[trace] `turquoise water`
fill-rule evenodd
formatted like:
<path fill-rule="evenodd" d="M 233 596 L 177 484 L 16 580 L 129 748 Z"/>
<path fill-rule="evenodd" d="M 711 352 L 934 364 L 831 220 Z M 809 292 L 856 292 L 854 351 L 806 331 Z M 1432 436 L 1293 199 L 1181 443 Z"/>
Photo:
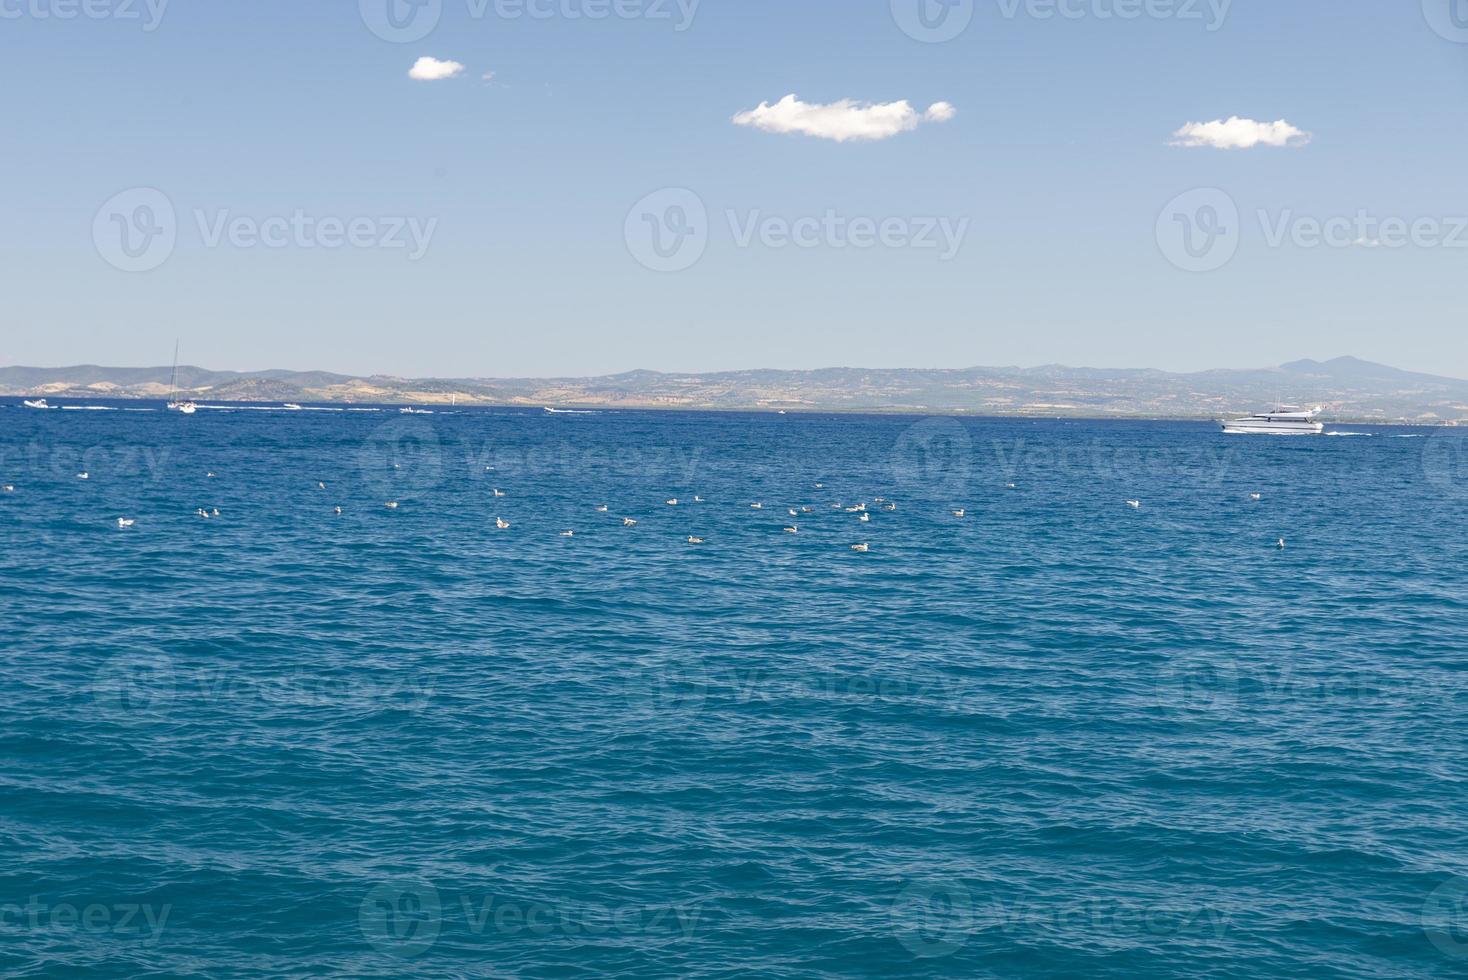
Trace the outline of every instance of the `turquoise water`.
<path fill-rule="evenodd" d="M 0 711 L 0 974 L 24 976 L 683 976 L 1444 977 L 1468 974 L 1468 764 L 1464 693 L 1467 443 L 1457 431 L 1348 427 L 1354 438 L 1223 438 L 1212 425 L 666 413 L 436 412 L 37 412 L 5 407 L 0 415 L 0 621 L 9 640 Z M 867 502 L 870 522 L 831 506 Z"/>

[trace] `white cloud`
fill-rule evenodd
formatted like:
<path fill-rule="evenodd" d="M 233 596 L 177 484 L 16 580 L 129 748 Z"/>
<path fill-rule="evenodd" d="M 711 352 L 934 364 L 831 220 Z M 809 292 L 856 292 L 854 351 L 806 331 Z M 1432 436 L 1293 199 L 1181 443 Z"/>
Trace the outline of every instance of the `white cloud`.
<path fill-rule="evenodd" d="M 861 103 L 848 99 L 829 104 L 808 104 L 792 93 L 773 105 L 762 103 L 755 109 L 737 113 L 732 120 L 736 125 L 749 126 L 768 132 L 787 134 L 795 133 L 843 142 L 850 140 L 882 140 L 916 128 L 924 121 L 941 123 L 953 119 L 956 109 L 947 102 L 937 102 L 921 115 L 905 100 L 882 104 Z"/>
<path fill-rule="evenodd" d="M 925 115 L 928 121 L 941 123 L 949 121 L 956 115 L 956 109 L 951 103 L 939 101 L 930 106 Z"/>
<path fill-rule="evenodd" d="M 425 55 L 417 60 L 408 73 L 411 79 L 422 81 L 432 81 L 452 78 L 463 72 L 465 68 L 463 64 L 449 60 L 441 60 Z"/>
<path fill-rule="evenodd" d="M 1310 142 L 1312 135 L 1283 120 L 1266 123 L 1234 116 L 1226 120 L 1215 120 L 1207 123 L 1189 122 L 1172 134 L 1171 145 L 1185 147 L 1209 147 L 1221 149 L 1245 149 L 1263 145 L 1273 147 L 1302 146 Z"/>

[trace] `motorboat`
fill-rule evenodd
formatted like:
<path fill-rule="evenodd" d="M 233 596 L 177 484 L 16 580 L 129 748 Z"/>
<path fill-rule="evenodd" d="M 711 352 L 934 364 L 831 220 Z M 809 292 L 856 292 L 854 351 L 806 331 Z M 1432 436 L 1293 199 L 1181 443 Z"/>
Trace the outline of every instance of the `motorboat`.
<path fill-rule="evenodd" d="M 1246 417 L 1219 422 L 1223 432 L 1229 434 L 1310 435 L 1318 435 L 1324 432 L 1324 424 L 1315 418 L 1323 410 L 1319 407 L 1307 409 L 1292 405 L 1280 405 L 1269 411 Z"/>

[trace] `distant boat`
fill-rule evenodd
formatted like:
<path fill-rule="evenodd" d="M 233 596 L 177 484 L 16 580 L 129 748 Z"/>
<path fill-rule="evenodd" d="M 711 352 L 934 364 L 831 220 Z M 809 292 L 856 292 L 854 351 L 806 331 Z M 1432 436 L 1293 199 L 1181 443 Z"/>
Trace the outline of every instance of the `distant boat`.
<path fill-rule="evenodd" d="M 176 411 L 186 415 L 190 415 L 196 413 L 196 404 L 191 400 L 180 400 L 178 396 L 178 361 L 179 345 L 176 340 L 175 353 L 174 357 L 169 400 L 166 404 L 166 409 L 170 411 Z"/>
<path fill-rule="evenodd" d="M 1222 432 L 1229 434 L 1310 435 L 1320 435 L 1324 430 L 1324 424 L 1316 420 L 1316 416 L 1323 410 L 1319 407 L 1307 410 L 1294 405 L 1281 405 L 1268 412 L 1221 422 Z"/>
<path fill-rule="evenodd" d="M 285 403 L 282 407 L 286 410 L 297 411 L 303 410 L 301 405 L 294 403 Z"/>
<path fill-rule="evenodd" d="M 400 413 L 414 415 L 427 415 L 434 414 L 433 411 L 424 409 L 419 409 L 409 406 L 400 409 Z"/>
<path fill-rule="evenodd" d="M 33 400 L 25 400 L 22 404 L 27 408 L 45 410 L 51 408 L 45 398 Z"/>

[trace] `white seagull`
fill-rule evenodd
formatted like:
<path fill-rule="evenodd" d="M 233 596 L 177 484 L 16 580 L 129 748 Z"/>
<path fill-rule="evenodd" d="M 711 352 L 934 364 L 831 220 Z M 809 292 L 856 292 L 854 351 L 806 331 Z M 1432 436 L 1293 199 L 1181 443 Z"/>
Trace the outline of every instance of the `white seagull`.
<path fill-rule="evenodd" d="M 693 536 L 689 536 L 687 539 L 687 543 L 691 545 L 699 545 L 705 543 L 703 538 Z"/>
<path fill-rule="evenodd" d="M 751 508 L 757 510 L 762 509 L 762 503 L 757 502 L 751 504 Z"/>
<path fill-rule="evenodd" d="M 342 507 L 338 506 L 334 508 L 334 513 L 337 515 L 342 515 L 343 511 Z"/>
<path fill-rule="evenodd" d="M 863 512 L 859 518 L 860 521 L 865 523 L 870 521 L 870 513 Z"/>
<path fill-rule="evenodd" d="M 496 527 L 501 530 L 508 529 L 510 524 L 502 518 L 498 517 L 496 519 Z"/>
<path fill-rule="evenodd" d="M 1279 538 L 1276 543 L 1276 547 L 1281 550 L 1286 547 L 1286 543 L 1283 538 Z"/>
<path fill-rule="evenodd" d="M 3 492 L 10 493 L 14 492 L 14 486 L 7 484 L 3 488 Z"/>
<path fill-rule="evenodd" d="M 396 509 L 399 507 L 399 503 L 396 501 L 387 502 L 385 506 L 389 509 Z"/>
<path fill-rule="evenodd" d="M 679 502 L 677 498 L 671 498 L 664 502 L 669 506 L 677 506 Z"/>
<path fill-rule="evenodd" d="M 1126 504 L 1133 509 L 1139 509 L 1142 503 L 1138 500 L 1127 500 Z"/>
<path fill-rule="evenodd" d="M 77 478 L 83 480 L 89 480 L 89 472 L 82 472 L 75 475 Z"/>
<path fill-rule="evenodd" d="M 784 533 L 794 534 L 798 533 L 798 525 L 791 525 L 793 526 L 784 527 Z"/>
<path fill-rule="evenodd" d="M 1262 498 L 1262 494 L 1256 492 L 1249 495 L 1249 499 L 1253 501 L 1260 501 Z"/>
<path fill-rule="evenodd" d="M 596 512 L 601 513 L 606 513 L 609 509 L 607 505 L 600 505 L 595 508 Z"/>
<path fill-rule="evenodd" d="M 623 526 L 628 528 L 636 526 L 638 522 L 634 519 L 628 518 L 623 518 Z"/>
<path fill-rule="evenodd" d="M 964 518 L 966 515 L 966 509 L 957 509 L 952 511 L 953 516 L 957 518 Z"/>
<path fill-rule="evenodd" d="M 505 496 L 504 492 L 496 488 L 493 491 L 493 496 L 496 498 L 501 498 Z"/>
<path fill-rule="evenodd" d="M 135 520 L 121 517 L 117 519 L 117 524 L 119 528 L 126 528 L 131 527 L 135 524 Z"/>
<path fill-rule="evenodd" d="M 570 530 L 566 530 L 568 531 L 561 532 L 560 536 L 566 538 L 570 538 L 574 537 L 574 531 Z"/>
<path fill-rule="evenodd" d="M 869 551 L 869 543 L 859 543 L 851 546 L 851 550 L 862 553 L 865 553 Z"/>

